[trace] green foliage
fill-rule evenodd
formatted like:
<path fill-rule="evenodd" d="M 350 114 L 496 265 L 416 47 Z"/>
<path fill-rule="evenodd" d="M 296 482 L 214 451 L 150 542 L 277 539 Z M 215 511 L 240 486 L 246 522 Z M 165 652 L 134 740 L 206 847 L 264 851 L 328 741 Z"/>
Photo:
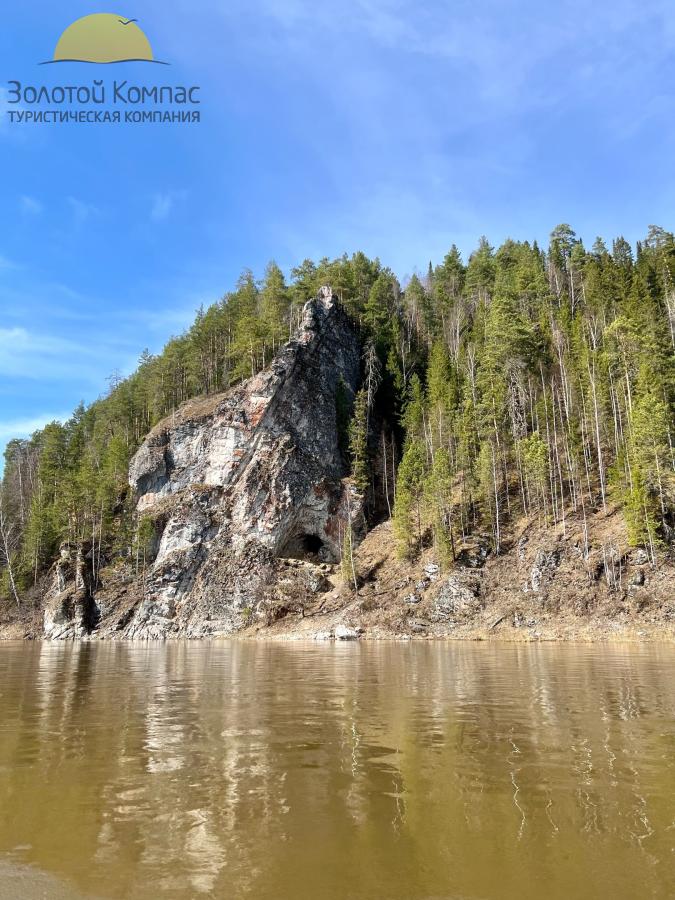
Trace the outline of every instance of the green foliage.
<path fill-rule="evenodd" d="M 368 298 L 364 306 L 363 317 L 364 324 L 377 348 L 384 352 L 389 348 L 391 341 L 391 321 L 395 311 L 394 279 L 388 274 L 383 272 L 377 277 L 368 294 Z"/>
<path fill-rule="evenodd" d="M 349 446 L 352 470 L 352 477 L 355 485 L 360 492 L 365 492 L 368 488 L 370 481 L 370 471 L 368 453 L 368 418 L 367 393 L 364 387 L 356 394 L 353 413 L 349 428 Z"/>
<path fill-rule="evenodd" d="M 271 343 L 271 354 L 275 352 L 277 348 L 287 340 L 289 329 L 288 325 L 291 300 L 282 271 L 276 263 L 270 262 L 265 272 L 265 276 L 260 294 L 260 315 L 262 331 L 266 339 L 266 343 Z"/>
<path fill-rule="evenodd" d="M 485 518 L 495 527 L 499 520 L 499 493 L 497 461 L 497 453 L 493 442 L 486 440 L 480 447 L 476 466 L 477 472 L 479 491 L 483 504 Z"/>
<path fill-rule="evenodd" d="M 423 501 L 427 468 L 427 457 L 424 442 L 413 439 L 408 443 L 398 470 L 396 484 L 396 498 L 393 519 L 394 532 L 401 555 L 412 559 L 421 547 L 424 527 L 423 514 Z"/>
<path fill-rule="evenodd" d="M 527 499 L 529 509 L 545 509 L 549 482 L 549 451 L 548 446 L 537 430 L 518 442 L 518 451 L 521 455 Z"/>
<path fill-rule="evenodd" d="M 346 384 L 342 376 L 340 376 L 336 388 L 335 400 L 336 416 L 336 422 L 338 446 L 341 453 L 345 459 L 349 450 L 350 436 L 350 413 L 351 409 L 350 394 Z"/>
<path fill-rule="evenodd" d="M 409 386 L 407 400 L 405 404 L 402 420 L 405 432 L 408 440 L 418 440 L 423 441 L 425 437 L 424 425 L 425 417 L 425 400 L 424 393 L 421 381 L 417 374 L 413 374 Z"/>
<path fill-rule="evenodd" d="M 661 544 L 659 528 L 665 533 L 668 518 L 675 507 L 675 479 L 670 442 L 670 429 L 673 419 L 657 382 L 649 366 L 645 364 L 641 370 L 636 387 L 636 394 L 631 421 L 631 432 L 627 450 L 629 474 L 628 494 L 626 508 L 631 541 L 634 545 L 645 544 L 653 548 Z"/>
<path fill-rule="evenodd" d="M 453 510 L 453 472 L 450 456 L 447 450 L 440 449 L 435 454 L 432 466 L 426 477 L 425 486 L 425 507 L 428 512 L 431 524 L 436 558 L 443 567 L 449 566 L 454 560 L 454 544 L 452 514 Z"/>

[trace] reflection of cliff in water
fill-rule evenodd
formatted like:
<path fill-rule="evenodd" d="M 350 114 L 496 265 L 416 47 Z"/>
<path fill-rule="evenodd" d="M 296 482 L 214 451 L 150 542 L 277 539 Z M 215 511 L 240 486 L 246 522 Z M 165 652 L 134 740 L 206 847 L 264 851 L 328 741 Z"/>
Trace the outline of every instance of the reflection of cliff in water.
<path fill-rule="evenodd" d="M 198 895 L 276 897 L 420 897 L 435 895 L 534 897 L 534 884 L 547 883 L 550 895 L 664 896 L 671 860 L 675 658 L 670 650 L 556 646 L 380 645 L 187 644 L 141 645 L 81 643 L 8 646 L 0 656 L 0 803 L 10 812 L 0 822 L 0 849 L 103 897 L 192 897 Z"/>

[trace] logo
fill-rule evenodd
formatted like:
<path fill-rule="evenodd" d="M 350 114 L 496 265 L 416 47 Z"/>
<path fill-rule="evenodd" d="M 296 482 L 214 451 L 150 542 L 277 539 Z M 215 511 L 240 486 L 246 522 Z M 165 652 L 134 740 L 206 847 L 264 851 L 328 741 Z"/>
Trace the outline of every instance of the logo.
<path fill-rule="evenodd" d="M 51 125 L 78 124 L 127 125 L 172 125 L 195 124 L 201 121 L 200 85 L 158 83 L 154 76 L 160 73 L 151 66 L 153 77 L 136 78 L 139 72 L 132 74 L 115 72 L 116 77 L 107 78 L 102 72 L 90 82 L 76 77 L 72 67 L 65 66 L 58 74 L 65 73 L 63 81 L 56 84 L 25 84 L 18 80 L 10 80 L 5 114 L 12 124 Z M 79 18 L 65 29 L 57 42 L 52 59 L 40 64 L 67 63 L 108 64 L 139 62 L 170 66 L 167 62 L 155 59 L 151 44 L 136 20 L 109 13 L 95 13 Z"/>
<path fill-rule="evenodd" d="M 75 62 L 103 64 L 138 61 L 167 65 L 169 64 L 155 59 L 150 42 L 136 20 L 110 13 L 98 13 L 84 16 L 72 23 L 62 34 L 56 46 L 53 58 L 42 64 L 65 62 Z"/>

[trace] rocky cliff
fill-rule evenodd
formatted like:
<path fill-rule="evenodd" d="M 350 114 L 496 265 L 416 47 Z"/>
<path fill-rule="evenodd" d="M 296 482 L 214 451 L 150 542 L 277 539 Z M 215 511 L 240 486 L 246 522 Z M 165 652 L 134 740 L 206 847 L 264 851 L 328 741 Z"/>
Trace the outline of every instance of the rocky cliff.
<path fill-rule="evenodd" d="M 565 522 L 556 528 L 534 519 L 514 520 L 504 532 L 501 555 L 493 554 L 489 535 L 474 534 L 458 545 L 455 563 L 446 572 L 440 569 L 429 545 L 414 563 L 399 559 L 389 522 L 374 528 L 357 549 L 353 568 L 359 587 L 343 579 L 338 565 L 347 522 L 360 540 L 366 533 L 360 499 L 347 479 L 338 426 L 338 393 L 349 401 L 360 385 L 361 351 L 358 334 L 328 288 L 304 308 L 301 327 L 267 369 L 228 392 L 188 402 L 152 430 L 132 460 L 129 479 L 142 535 L 133 555 L 92 576 L 92 546 L 64 547 L 54 570 L 41 624 L 29 633 L 55 639 L 81 637 L 128 638 L 200 637 L 238 633 L 315 638 L 442 637 L 521 640 L 572 639 L 675 639 L 674 565 L 664 553 L 655 566 L 644 551 L 630 548 L 622 515 L 613 507 L 584 516 L 570 510 Z"/>
<path fill-rule="evenodd" d="M 349 517 L 358 531 L 360 510 L 358 498 L 344 480 L 345 464 L 340 448 L 336 401 L 339 384 L 348 401 L 358 387 L 360 376 L 359 336 L 329 289 L 323 289 L 318 298 L 306 305 L 300 329 L 267 369 L 227 393 L 189 402 L 153 429 L 137 452 L 130 465 L 130 483 L 148 536 L 147 545 L 137 553 L 133 578 L 114 571 L 106 574 L 102 590 L 90 592 L 79 559 L 70 584 L 62 563 L 45 610 L 44 633 L 51 638 L 82 636 L 95 629 L 99 637 L 160 638 L 173 635 L 196 636 L 232 633 L 254 620 L 272 616 L 303 594 L 319 591 L 340 556 L 341 534 Z"/>

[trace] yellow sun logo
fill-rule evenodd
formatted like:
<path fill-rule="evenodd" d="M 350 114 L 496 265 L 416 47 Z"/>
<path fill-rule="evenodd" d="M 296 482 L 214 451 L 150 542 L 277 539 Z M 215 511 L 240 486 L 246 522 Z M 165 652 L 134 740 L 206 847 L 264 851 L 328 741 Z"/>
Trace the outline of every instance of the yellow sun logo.
<path fill-rule="evenodd" d="M 141 28 L 136 24 L 136 20 L 109 13 L 99 13 L 85 16 L 72 23 L 62 34 L 57 44 L 52 62 L 62 62 L 71 61 L 104 64 L 131 61 L 161 62 L 154 59 L 152 48 L 149 41 Z"/>

